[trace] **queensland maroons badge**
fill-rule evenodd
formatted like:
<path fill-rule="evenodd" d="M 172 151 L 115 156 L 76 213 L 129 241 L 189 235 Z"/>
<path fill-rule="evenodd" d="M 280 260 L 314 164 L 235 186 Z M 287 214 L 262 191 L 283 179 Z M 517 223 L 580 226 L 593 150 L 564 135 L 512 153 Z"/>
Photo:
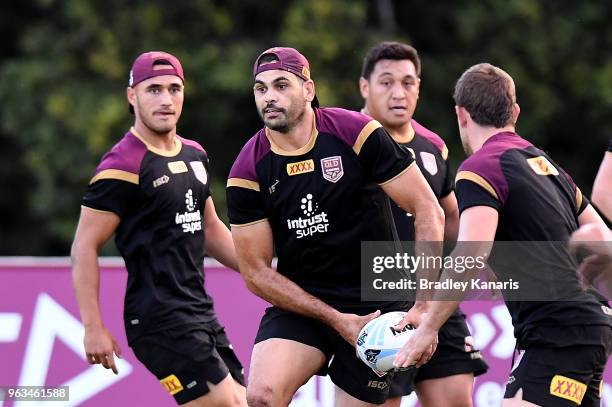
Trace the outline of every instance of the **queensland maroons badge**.
<path fill-rule="evenodd" d="M 323 178 L 333 183 L 335 183 L 341 179 L 344 174 L 341 156 L 334 156 L 321 159 L 321 165 Z"/>
<path fill-rule="evenodd" d="M 203 163 L 200 161 L 192 161 L 191 160 L 190 165 L 193 170 L 196 177 L 201 183 L 206 184 L 207 182 L 207 173 Z"/>

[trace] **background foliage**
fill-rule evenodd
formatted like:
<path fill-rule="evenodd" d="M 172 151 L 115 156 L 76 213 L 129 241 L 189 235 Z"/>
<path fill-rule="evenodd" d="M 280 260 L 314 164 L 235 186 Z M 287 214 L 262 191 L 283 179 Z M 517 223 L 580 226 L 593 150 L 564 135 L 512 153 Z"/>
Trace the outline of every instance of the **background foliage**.
<path fill-rule="evenodd" d="M 224 217 L 225 208 L 224 182 L 232 162 L 244 142 L 261 126 L 252 99 L 251 63 L 260 51 L 277 44 L 298 47 L 309 59 L 321 104 L 359 109 L 362 105 L 357 86 L 363 53 L 378 40 L 393 39 L 407 42 L 419 49 L 423 62 L 421 96 L 415 117 L 447 140 L 455 168 L 464 157 L 457 135 L 451 92 L 457 77 L 471 64 L 487 61 L 505 68 L 516 79 L 519 104 L 523 107 L 518 132 L 547 151 L 572 174 L 587 196 L 608 139 L 612 134 L 612 27 L 607 19 L 612 13 L 612 1 L 526 0 L 431 1 L 419 0 L 270 0 L 266 1 L 242 0 L 129 1 L 121 0 L 8 0 L 0 4 L 0 32 L 4 41 L 0 67 L 0 255 L 67 255 L 78 215 L 81 197 L 100 156 L 122 136 L 134 119 L 128 112 L 125 91 L 130 64 L 140 52 L 157 49 L 175 53 L 182 60 L 187 77 L 186 102 L 178 133 L 202 142 L 212 158 L 215 204 Z"/>

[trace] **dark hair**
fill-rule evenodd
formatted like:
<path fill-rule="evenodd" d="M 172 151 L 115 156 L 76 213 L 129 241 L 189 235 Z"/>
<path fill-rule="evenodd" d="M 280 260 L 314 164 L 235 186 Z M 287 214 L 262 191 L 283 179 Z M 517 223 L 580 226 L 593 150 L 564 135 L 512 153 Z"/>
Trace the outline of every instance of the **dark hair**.
<path fill-rule="evenodd" d="M 473 66 L 464 72 L 456 83 L 453 97 L 457 106 L 465 108 L 476 123 L 480 125 L 500 128 L 513 123 L 513 106 L 516 101 L 515 87 L 514 82 L 510 75 L 501 69 L 488 63 L 482 63 Z"/>
<path fill-rule="evenodd" d="M 168 65 L 172 67 L 173 66 L 170 61 L 169 61 L 165 59 L 158 59 L 154 61 L 152 65 L 154 66 L 161 65 Z"/>
<path fill-rule="evenodd" d="M 278 57 L 276 55 L 269 53 L 271 54 L 265 54 L 261 56 L 257 62 L 257 66 L 259 66 L 266 63 L 269 63 L 278 61 Z"/>
<path fill-rule="evenodd" d="M 364 58 L 362 68 L 361 76 L 368 80 L 375 67 L 376 63 L 381 60 L 409 60 L 414 64 L 417 75 L 420 77 L 421 71 L 421 62 L 416 49 L 409 45 L 397 42 L 385 41 L 376 45 L 369 50 Z"/>

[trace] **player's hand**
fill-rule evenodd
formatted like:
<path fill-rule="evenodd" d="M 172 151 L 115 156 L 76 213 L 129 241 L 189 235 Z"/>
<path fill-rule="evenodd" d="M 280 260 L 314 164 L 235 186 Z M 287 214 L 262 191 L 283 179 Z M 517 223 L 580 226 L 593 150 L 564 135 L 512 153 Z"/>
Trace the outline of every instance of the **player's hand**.
<path fill-rule="evenodd" d="M 84 344 L 87 359 L 90 364 L 102 364 L 106 369 L 110 369 L 116 374 L 118 374 L 118 370 L 115 363 L 114 356 L 115 355 L 121 359 L 121 351 L 117 342 L 104 326 L 98 326 L 94 327 L 89 327 L 85 329 Z"/>
<path fill-rule="evenodd" d="M 336 329 L 343 338 L 353 346 L 356 346 L 357 339 L 360 331 L 367 323 L 381 314 L 380 309 L 374 312 L 364 316 L 353 314 L 341 314 L 342 316 L 336 325 Z"/>
<path fill-rule="evenodd" d="M 584 289 L 590 286 L 594 286 L 597 287 L 602 280 L 606 283 L 612 282 L 612 258 L 596 254 L 592 254 L 584 259 L 581 263 L 578 272 Z"/>
<path fill-rule="evenodd" d="M 416 327 L 420 325 L 427 310 L 427 302 L 417 301 L 407 312 L 403 319 L 396 325 L 395 325 L 394 329 L 399 330 L 403 329 L 406 325 L 410 324 Z"/>
<path fill-rule="evenodd" d="M 403 368 L 411 366 L 420 367 L 430 359 L 436 349 L 438 340 L 437 331 L 433 330 L 428 330 L 425 325 L 420 325 L 415 332 L 402 347 L 396 356 L 394 363 L 397 368 Z"/>

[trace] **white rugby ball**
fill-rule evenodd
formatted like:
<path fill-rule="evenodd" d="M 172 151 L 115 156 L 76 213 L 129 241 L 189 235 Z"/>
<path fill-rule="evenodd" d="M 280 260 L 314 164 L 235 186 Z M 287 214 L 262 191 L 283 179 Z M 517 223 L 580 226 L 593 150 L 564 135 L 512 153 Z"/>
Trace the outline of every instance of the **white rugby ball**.
<path fill-rule="evenodd" d="M 411 336 L 415 332 L 416 328 L 410 324 L 401 330 L 397 331 L 393 328 L 396 325 L 403 319 L 406 314 L 405 312 L 396 311 L 383 314 L 367 323 L 362 329 L 359 334 L 356 345 L 357 354 L 364 363 L 377 372 L 384 373 L 392 370 L 395 368 L 393 364 L 396 354 Z"/>

